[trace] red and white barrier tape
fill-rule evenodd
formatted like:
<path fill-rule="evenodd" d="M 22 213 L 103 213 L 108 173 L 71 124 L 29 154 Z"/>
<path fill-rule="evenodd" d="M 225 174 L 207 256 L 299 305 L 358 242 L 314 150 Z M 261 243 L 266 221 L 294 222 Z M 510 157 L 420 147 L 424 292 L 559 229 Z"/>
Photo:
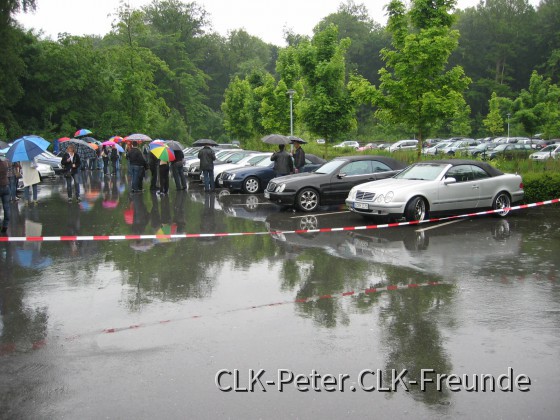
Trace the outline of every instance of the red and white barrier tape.
<path fill-rule="evenodd" d="M 294 234 L 317 233 L 347 231 L 391 228 L 410 225 L 415 225 L 487 215 L 498 213 L 505 211 L 513 211 L 552 204 L 559 203 L 560 199 L 551 200 L 521 205 L 503 209 L 483 211 L 439 218 L 433 218 L 420 221 L 403 222 L 383 224 L 359 226 L 351 226 L 335 228 L 306 229 L 279 231 L 244 232 L 232 233 L 195 233 L 169 234 L 163 235 L 159 234 L 145 235 L 103 235 L 81 236 L 62 236 L 12 237 L 0 236 L 0 242 L 17 242 L 82 241 L 100 241 L 123 240 L 152 240 L 175 239 L 198 238 L 226 237 L 277 234 Z"/>

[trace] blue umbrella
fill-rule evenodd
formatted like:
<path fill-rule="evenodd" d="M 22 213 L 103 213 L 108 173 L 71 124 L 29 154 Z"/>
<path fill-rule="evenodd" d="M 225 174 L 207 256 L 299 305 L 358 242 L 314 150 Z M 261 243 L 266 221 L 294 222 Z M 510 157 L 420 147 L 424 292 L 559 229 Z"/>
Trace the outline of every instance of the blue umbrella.
<path fill-rule="evenodd" d="M 48 141 L 38 136 L 33 135 L 29 135 L 16 140 L 10 147 L 6 155 L 7 159 L 12 162 L 25 161 L 30 161 L 38 155 L 44 152 L 50 144 Z"/>

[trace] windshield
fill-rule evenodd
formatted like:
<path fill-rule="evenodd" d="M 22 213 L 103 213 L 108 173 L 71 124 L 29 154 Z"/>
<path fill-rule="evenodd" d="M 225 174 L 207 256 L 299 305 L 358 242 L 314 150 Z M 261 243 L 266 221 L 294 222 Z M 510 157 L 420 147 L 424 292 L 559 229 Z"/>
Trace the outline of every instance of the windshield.
<path fill-rule="evenodd" d="M 329 174 L 333 173 L 336 170 L 342 165 L 340 164 L 346 161 L 340 160 L 332 160 L 324 164 L 315 171 L 316 173 Z"/>
<path fill-rule="evenodd" d="M 551 152 L 555 150 L 558 146 L 559 145 L 550 145 L 540 150 L 543 152 Z"/>
<path fill-rule="evenodd" d="M 252 166 L 256 165 L 259 162 L 269 156 L 265 155 L 256 155 L 258 156 L 254 156 L 247 160 L 247 164 L 248 164 Z"/>
<path fill-rule="evenodd" d="M 270 157 L 267 157 L 257 163 L 255 166 L 260 167 L 267 167 L 273 162 L 270 159 Z"/>
<path fill-rule="evenodd" d="M 498 145 L 493 149 L 496 151 L 502 151 L 506 149 L 509 145 L 506 143 Z"/>
<path fill-rule="evenodd" d="M 402 179 L 415 180 L 434 180 L 438 178 L 442 172 L 447 166 L 446 164 L 416 164 L 411 166 L 410 166 L 395 176 L 394 178 Z"/>

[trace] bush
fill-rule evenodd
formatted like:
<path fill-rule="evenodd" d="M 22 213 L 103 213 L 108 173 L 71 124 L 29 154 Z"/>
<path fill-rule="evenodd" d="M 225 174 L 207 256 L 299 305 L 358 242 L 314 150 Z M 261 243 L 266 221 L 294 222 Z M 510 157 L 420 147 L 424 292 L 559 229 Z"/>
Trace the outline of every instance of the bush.
<path fill-rule="evenodd" d="M 523 175 L 523 180 L 525 195 L 524 202 L 530 203 L 560 198 L 560 173 L 556 172 L 550 173 L 528 173 Z"/>

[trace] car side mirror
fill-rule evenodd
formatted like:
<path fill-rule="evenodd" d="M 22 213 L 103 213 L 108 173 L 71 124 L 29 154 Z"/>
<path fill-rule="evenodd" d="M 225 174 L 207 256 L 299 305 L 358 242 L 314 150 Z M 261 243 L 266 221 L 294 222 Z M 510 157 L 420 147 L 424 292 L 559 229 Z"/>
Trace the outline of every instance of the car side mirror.
<path fill-rule="evenodd" d="M 444 184 L 447 185 L 452 184 L 457 182 L 456 178 L 452 177 L 448 177 L 444 179 Z"/>
<path fill-rule="evenodd" d="M 337 178 L 341 179 L 347 176 L 347 174 L 345 173 L 339 173 L 337 176 Z"/>

